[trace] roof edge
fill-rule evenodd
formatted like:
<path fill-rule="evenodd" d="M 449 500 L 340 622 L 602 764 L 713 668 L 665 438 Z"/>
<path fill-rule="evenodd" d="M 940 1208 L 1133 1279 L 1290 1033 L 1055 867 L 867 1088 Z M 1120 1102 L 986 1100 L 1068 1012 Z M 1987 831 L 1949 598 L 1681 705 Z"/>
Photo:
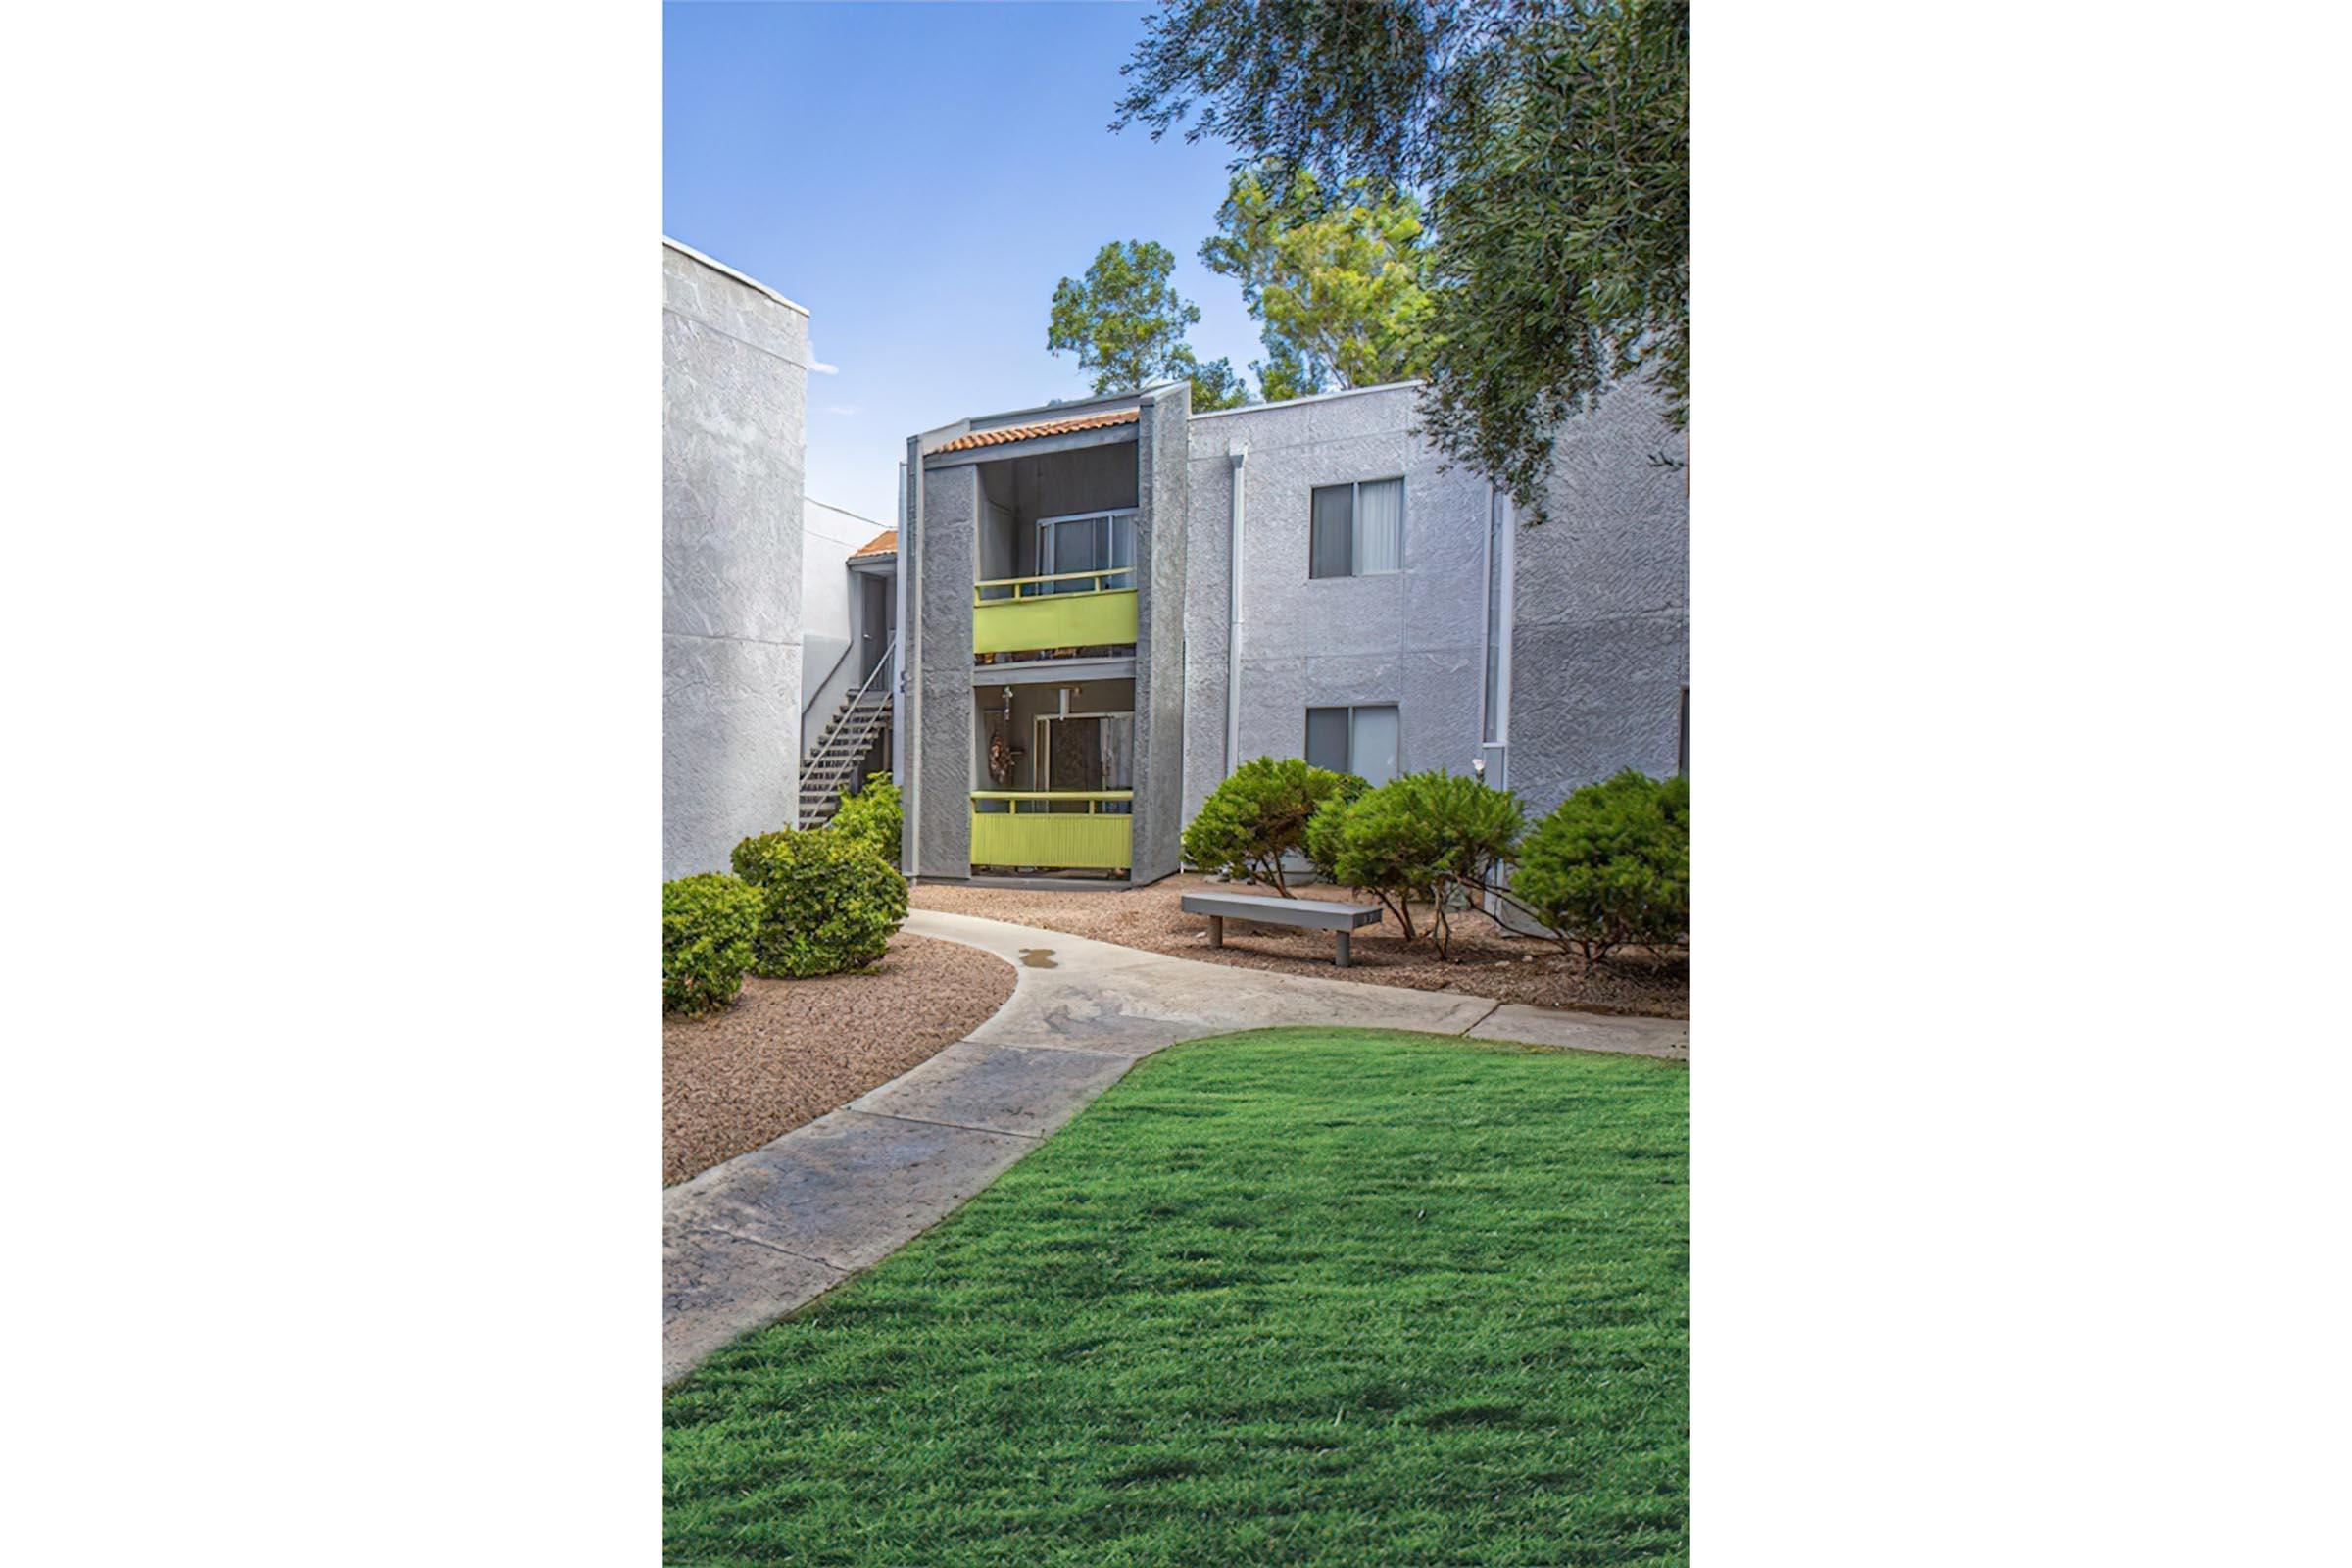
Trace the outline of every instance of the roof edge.
<path fill-rule="evenodd" d="M 894 526 L 823 499 L 808 495 L 804 491 L 804 503 L 817 505 L 879 529 Z"/>
<path fill-rule="evenodd" d="M 974 427 L 926 452 L 925 457 L 954 455 L 963 451 L 1020 445 L 1030 441 L 1067 436 L 1093 435 L 1132 424 L 1140 426 L 1141 406 L 1119 407 L 1049 419 Z"/>
<path fill-rule="evenodd" d="M 1427 385 L 1423 377 L 1288 399 L 1277 402 L 1249 404 L 1238 407 L 1191 414 L 1190 420 L 1199 420 L 1233 415 L 1267 412 L 1300 405 Z"/>
<path fill-rule="evenodd" d="M 1036 422 L 1049 418 L 1079 417 L 1116 408 L 1140 408 L 1150 390 L 1146 388 L 1050 402 L 1037 406 L 967 416 L 964 420 L 974 429 L 993 427 L 988 420 L 998 424 Z"/>
<path fill-rule="evenodd" d="M 807 317 L 811 315 L 808 308 L 786 297 L 767 285 L 755 278 L 664 234 L 662 241 L 664 246 L 728 276 L 756 290 L 769 298 Z"/>

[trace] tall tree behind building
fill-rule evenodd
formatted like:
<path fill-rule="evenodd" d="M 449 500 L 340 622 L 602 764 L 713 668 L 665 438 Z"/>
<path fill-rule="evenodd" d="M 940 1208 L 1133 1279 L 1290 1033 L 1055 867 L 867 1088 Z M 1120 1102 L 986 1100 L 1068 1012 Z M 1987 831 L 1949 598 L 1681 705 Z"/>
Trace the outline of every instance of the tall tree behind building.
<path fill-rule="evenodd" d="M 1080 368 L 1092 373 L 1097 394 L 1132 390 L 1160 379 L 1186 379 L 1192 384 L 1192 406 L 1196 412 L 1237 406 L 1247 401 L 1246 385 L 1224 358 L 1202 364 L 1185 339 L 1186 330 L 1200 319 L 1200 307 L 1184 299 L 1169 283 L 1175 257 L 1166 247 L 1151 241 L 1133 240 L 1102 245 L 1082 279 L 1064 276 L 1052 298 L 1048 342 L 1050 351 L 1077 353 Z"/>
<path fill-rule="evenodd" d="M 1217 215 L 1218 232 L 1200 247 L 1200 259 L 1213 270 L 1235 277 L 1261 331 L 1269 359 L 1251 364 L 1268 401 L 1418 377 L 1428 372 L 1432 304 L 1424 284 L 1432 258 L 1418 202 L 1408 194 L 1358 176 L 1330 191 L 1309 171 L 1271 167 L 1237 171 Z"/>
<path fill-rule="evenodd" d="M 1431 385 L 1424 416 L 1439 445 L 1504 482 L 1536 522 L 1559 421 L 1622 379 L 1652 374 L 1667 396 L 1666 420 L 1681 428 L 1689 412 L 1688 0 L 1170 0 L 1147 22 L 1113 123 L 1221 137 L 1241 150 L 1245 163 L 1307 171 L 1327 190 L 1357 177 L 1424 192 L 1436 235 L 1430 277 Z"/>

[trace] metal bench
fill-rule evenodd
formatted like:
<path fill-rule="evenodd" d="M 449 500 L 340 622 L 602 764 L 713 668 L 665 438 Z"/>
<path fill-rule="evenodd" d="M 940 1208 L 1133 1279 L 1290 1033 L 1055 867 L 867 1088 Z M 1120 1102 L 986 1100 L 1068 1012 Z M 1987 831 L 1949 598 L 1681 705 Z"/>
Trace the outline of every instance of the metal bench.
<path fill-rule="evenodd" d="M 1382 911 L 1378 906 L 1311 900 L 1217 893 L 1186 893 L 1179 902 L 1182 911 L 1208 917 L 1209 947 L 1222 948 L 1226 919 L 1334 932 L 1336 946 L 1335 966 L 1345 968 L 1350 964 L 1350 937 L 1353 929 L 1382 920 Z"/>

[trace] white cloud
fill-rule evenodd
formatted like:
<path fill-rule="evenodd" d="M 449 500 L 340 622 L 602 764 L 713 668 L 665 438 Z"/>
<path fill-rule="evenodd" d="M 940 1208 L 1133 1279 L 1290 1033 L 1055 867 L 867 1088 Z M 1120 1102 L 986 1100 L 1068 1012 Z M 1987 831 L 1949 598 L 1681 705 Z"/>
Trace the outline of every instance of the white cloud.
<path fill-rule="evenodd" d="M 809 350 L 811 357 L 810 362 L 808 368 L 811 372 L 831 375 L 838 373 L 839 367 L 816 360 L 814 356 L 813 344 Z"/>
<path fill-rule="evenodd" d="M 858 406 L 852 405 L 828 405 L 822 407 L 820 412 L 841 416 L 855 416 L 858 412 Z"/>

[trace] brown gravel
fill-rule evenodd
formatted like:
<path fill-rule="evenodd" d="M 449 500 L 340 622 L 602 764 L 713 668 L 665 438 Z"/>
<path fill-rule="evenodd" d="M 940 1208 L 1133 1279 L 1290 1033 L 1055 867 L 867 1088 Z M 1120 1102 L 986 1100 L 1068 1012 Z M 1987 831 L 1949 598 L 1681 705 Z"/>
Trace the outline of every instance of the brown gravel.
<path fill-rule="evenodd" d="M 922 884 L 910 894 L 914 906 L 1010 921 L 1164 954 L 1256 968 L 1487 997 L 1499 1001 L 1665 1017 L 1689 1017 L 1688 958 L 1634 950 L 1591 969 L 1549 941 L 1514 936 L 1481 913 L 1454 916 L 1453 962 L 1441 963 L 1426 933 L 1408 947 L 1392 915 L 1353 933 L 1349 970 L 1334 969 L 1332 935 L 1228 922 L 1224 949 L 1208 948 L 1205 918 L 1180 911 L 1182 894 L 1202 889 L 1271 895 L 1272 888 L 1182 874 L 1138 890 L 1074 892 Z M 1346 889 L 1312 885 L 1292 889 L 1298 897 L 1370 903 Z M 1422 930 L 1424 910 L 1414 909 L 1416 931 Z"/>
<path fill-rule="evenodd" d="M 893 937 L 883 959 L 863 971 L 808 980 L 784 981 L 747 977 L 733 1004 L 703 1019 L 664 1019 L 663 1185 L 673 1185 L 835 1109 L 964 1038 L 1002 1006 L 1013 991 L 1016 971 L 1001 959 L 972 948 L 902 933 Z"/>

